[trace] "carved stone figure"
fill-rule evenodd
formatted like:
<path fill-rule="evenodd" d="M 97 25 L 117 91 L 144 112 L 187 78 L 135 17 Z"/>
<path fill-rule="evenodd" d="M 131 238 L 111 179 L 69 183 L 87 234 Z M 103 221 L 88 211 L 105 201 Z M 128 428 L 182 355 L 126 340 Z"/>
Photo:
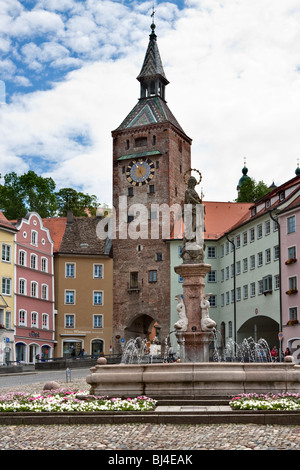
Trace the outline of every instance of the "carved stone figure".
<path fill-rule="evenodd" d="M 204 295 L 201 299 L 200 304 L 202 313 L 201 322 L 201 327 L 202 331 L 207 332 L 212 332 L 215 330 L 216 326 L 216 322 L 212 320 L 209 316 L 210 303 L 208 299 L 212 295 L 210 294 L 204 294 Z"/>
<path fill-rule="evenodd" d="M 174 324 L 174 328 L 179 331 L 186 331 L 187 329 L 188 323 L 188 319 L 186 315 L 185 306 L 181 295 L 178 295 L 175 297 L 178 302 L 176 309 L 178 313 L 179 317 L 179 320 Z"/>
<path fill-rule="evenodd" d="M 197 182 L 196 178 L 191 176 L 188 180 L 188 186 L 185 192 L 184 209 L 183 220 L 184 218 L 184 226 L 183 247 L 181 256 L 184 262 L 203 262 L 204 258 L 203 228 L 204 220 L 204 206 L 202 206 L 202 202 L 195 188 Z"/>

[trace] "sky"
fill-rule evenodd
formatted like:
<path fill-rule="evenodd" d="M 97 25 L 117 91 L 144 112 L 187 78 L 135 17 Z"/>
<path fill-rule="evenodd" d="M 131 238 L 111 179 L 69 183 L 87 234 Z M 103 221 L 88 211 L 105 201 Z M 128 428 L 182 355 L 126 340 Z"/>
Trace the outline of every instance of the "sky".
<path fill-rule="evenodd" d="M 2 176 L 14 170 L 19 175 L 31 170 L 44 177 L 51 176 L 56 183 L 56 188 L 69 187 L 97 196 L 100 203 L 112 204 L 112 131 L 118 127 L 139 99 L 139 83 L 136 79 L 141 69 L 149 39 L 153 0 L 0 0 L 0 172 Z M 245 161 L 250 176 L 257 181 L 279 185 L 294 177 L 300 152 L 300 0 L 155 0 L 155 20 L 158 45 L 166 75 L 170 83 L 166 89 L 166 102 L 185 132 L 192 140 L 192 168 L 198 169 L 202 175 L 201 189 L 206 201 L 233 201 L 237 196 L 236 188 Z"/>

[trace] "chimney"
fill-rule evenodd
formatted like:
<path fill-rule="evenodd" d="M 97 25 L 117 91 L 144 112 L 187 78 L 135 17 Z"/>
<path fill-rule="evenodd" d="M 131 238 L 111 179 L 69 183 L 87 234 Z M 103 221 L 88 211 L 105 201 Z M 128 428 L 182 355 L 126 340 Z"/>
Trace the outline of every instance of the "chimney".
<path fill-rule="evenodd" d="M 67 213 L 67 224 L 72 224 L 74 219 L 74 216 L 72 211 L 70 210 L 68 210 Z"/>

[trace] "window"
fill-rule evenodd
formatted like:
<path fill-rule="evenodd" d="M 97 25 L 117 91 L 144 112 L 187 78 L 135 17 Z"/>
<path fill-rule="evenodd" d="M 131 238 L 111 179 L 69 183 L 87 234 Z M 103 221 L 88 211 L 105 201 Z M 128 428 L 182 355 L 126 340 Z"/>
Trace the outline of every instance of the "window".
<path fill-rule="evenodd" d="M 257 264 L 258 266 L 262 266 L 263 262 L 263 256 L 262 252 L 259 252 L 257 255 Z"/>
<path fill-rule="evenodd" d="M 37 329 L 38 325 L 38 316 L 37 312 L 32 312 L 31 315 L 31 327 L 36 327 Z"/>
<path fill-rule="evenodd" d="M 297 290 L 297 277 L 295 276 L 291 277 L 289 277 L 288 280 L 288 289 L 291 290 Z"/>
<path fill-rule="evenodd" d="M 256 229 L 252 228 L 250 230 L 250 242 L 254 242 L 255 238 L 255 230 Z"/>
<path fill-rule="evenodd" d="M 221 307 L 224 307 L 224 293 L 222 293 L 221 296 Z"/>
<path fill-rule="evenodd" d="M 292 233 L 296 231 L 296 223 L 295 216 L 292 216 L 287 218 L 287 234 Z"/>
<path fill-rule="evenodd" d="M 2 294 L 5 295 L 11 295 L 11 292 L 12 282 L 11 278 L 2 277 Z"/>
<path fill-rule="evenodd" d="M 22 326 L 26 326 L 26 311 L 24 310 L 20 310 L 19 313 L 19 325 Z"/>
<path fill-rule="evenodd" d="M 248 270 L 248 260 L 249 259 L 245 258 L 243 260 L 243 272 L 247 272 Z"/>
<path fill-rule="evenodd" d="M 208 258 L 216 258 L 216 247 L 214 246 L 209 246 L 207 250 L 208 250 L 207 252 Z"/>
<path fill-rule="evenodd" d="M 9 262 L 11 262 L 11 245 L 6 244 L 2 244 L 2 261 Z"/>
<path fill-rule="evenodd" d="M 155 192 L 155 186 L 156 185 L 153 184 L 149 185 L 149 192 L 150 194 L 154 194 Z"/>
<path fill-rule="evenodd" d="M 238 276 L 241 272 L 241 261 L 237 261 L 236 264 L 236 273 Z"/>
<path fill-rule="evenodd" d="M 279 259 L 280 250 L 279 245 L 275 246 L 274 247 L 274 261 Z"/>
<path fill-rule="evenodd" d="M 5 327 L 6 329 L 10 329 L 11 327 L 11 319 L 12 317 L 11 312 L 7 311 L 6 310 L 5 319 Z"/>
<path fill-rule="evenodd" d="M 135 147 L 138 147 L 147 146 L 147 137 L 140 137 L 135 139 Z"/>
<path fill-rule="evenodd" d="M 94 315 L 93 320 L 93 328 L 103 328 L 103 316 L 101 315 Z"/>
<path fill-rule="evenodd" d="M 133 289 L 137 289 L 138 287 L 138 272 L 131 272 L 130 275 L 130 288 Z"/>
<path fill-rule="evenodd" d="M 240 243 L 241 245 L 240 240 L 240 235 L 237 235 L 236 238 L 236 247 L 237 249 L 240 248 Z"/>
<path fill-rule="evenodd" d="M 74 328 L 75 324 L 75 315 L 73 314 L 68 314 L 66 315 L 65 316 L 65 328 Z"/>
<path fill-rule="evenodd" d="M 229 291 L 227 291 L 225 295 L 226 297 L 226 305 L 229 305 Z"/>
<path fill-rule="evenodd" d="M 209 282 L 213 282 L 213 283 L 217 282 L 217 274 L 215 270 L 211 271 L 208 274 L 208 276 L 207 281 Z"/>
<path fill-rule="evenodd" d="M 31 269 L 37 269 L 37 256 L 35 254 L 31 254 L 30 259 L 30 265 Z"/>
<path fill-rule="evenodd" d="M 274 278 L 274 289 L 279 289 L 280 287 L 280 277 L 279 275 L 275 275 Z"/>
<path fill-rule="evenodd" d="M 255 295 L 255 282 L 251 283 L 250 284 L 250 297 L 254 297 Z"/>
<path fill-rule="evenodd" d="M 231 269 L 231 277 L 234 277 L 235 273 L 235 268 L 234 264 L 231 264 L 230 271 Z"/>
<path fill-rule="evenodd" d="M 65 277 L 68 278 L 75 278 L 75 263 L 66 263 L 65 266 Z"/>
<path fill-rule="evenodd" d="M 75 291 L 73 290 L 66 290 L 65 293 L 65 304 L 75 304 Z"/>
<path fill-rule="evenodd" d="M 156 253 L 156 261 L 163 261 L 163 257 L 162 253 Z"/>
<path fill-rule="evenodd" d="M 266 221 L 265 222 L 265 234 L 267 237 L 270 233 L 270 221 L 268 220 Z"/>
<path fill-rule="evenodd" d="M 254 269 L 255 267 L 255 255 L 251 255 L 250 258 L 250 270 Z"/>
<path fill-rule="evenodd" d="M 270 275 L 263 277 L 263 292 L 264 294 L 271 293 L 272 291 L 272 276 Z"/>
<path fill-rule="evenodd" d="M 24 279 L 19 279 L 19 294 L 24 295 L 26 295 L 27 291 L 26 293 L 26 280 Z"/>
<path fill-rule="evenodd" d="M 44 272 L 48 272 L 48 262 L 47 258 L 42 258 L 41 261 L 41 270 Z"/>
<path fill-rule="evenodd" d="M 48 300 L 48 285 L 44 284 L 42 286 L 42 299 L 44 300 Z"/>
<path fill-rule="evenodd" d="M 93 305 L 102 305 L 103 301 L 103 292 L 101 291 L 94 291 L 93 294 Z"/>
<path fill-rule="evenodd" d="M 226 255 L 229 254 L 229 242 L 227 241 L 225 245 L 225 253 Z"/>
<path fill-rule="evenodd" d="M 44 313 L 43 315 L 42 313 L 42 328 L 45 329 L 49 329 L 49 315 Z"/>
<path fill-rule="evenodd" d="M 156 145 L 156 135 L 153 135 L 152 138 L 152 144 L 155 145 Z"/>
<path fill-rule="evenodd" d="M 265 262 L 266 264 L 271 262 L 271 249 L 266 249 L 265 252 Z"/>
<path fill-rule="evenodd" d="M 224 282 L 224 269 L 221 269 L 221 282 Z"/>
<path fill-rule="evenodd" d="M 258 295 L 262 295 L 263 293 L 263 280 L 259 280 L 258 283 Z"/>
<path fill-rule="evenodd" d="M 229 278 L 229 269 L 228 265 L 225 269 L 225 279 L 228 280 Z"/>
<path fill-rule="evenodd" d="M 31 244 L 37 246 L 38 235 L 36 231 L 32 230 L 31 235 Z"/>
<path fill-rule="evenodd" d="M 234 303 L 235 299 L 235 293 L 233 288 L 231 291 L 231 303 Z"/>
<path fill-rule="evenodd" d="M 26 252 L 20 250 L 19 253 L 19 265 L 24 266 L 26 266 Z"/>
<path fill-rule="evenodd" d="M 217 307 L 217 296 L 215 295 L 211 295 L 209 299 L 210 305 L 210 307 Z"/>
<path fill-rule="evenodd" d="M 133 188 L 131 185 L 129 188 L 128 186 L 128 196 L 131 197 L 134 195 Z"/>
<path fill-rule="evenodd" d="M 289 309 L 289 320 L 297 320 L 297 307 L 292 307 L 290 308 Z"/>
<path fill-rule="evenodd" d="M 31 284 L 31 296 L 33 297 L 37 297 L 38 295 L 38 284 L 34 281 L 32 281 Z"/>
<path fill-rule="evenodd" d="M 157 282 L 157 271 L 155 270 L 150 270 L 149 273 L 149 283 L 153 283 Z"/>
<path fill-rule="evenodd" d="M 243 299 L 248 299 L 248 285 L 244 285 L 243 288 Z"/>
<path fill-rule="evenodd" d="M 228 335 L 231 339 L 232 338 L 233 332 L 232 322 L 230 320 L 228 323 Z"/>
<path fill-rule="evenodd" d="M 288 260 L 295 259 L 296 259 L 296 246 L 291 246 L 293 247 L 289 247 L 288 250 Z"/>
<path fill-rule="evenodd" d="M 244 232 L 243 235 L 243 245 L 246 245 L 247 243 L 247 232 Z"/>
<path fill-rule="evenodd" d="M 259 224 L 257 227 L 257 239 L 263 238 L 262 237 L 262 224 Z"/>
<path fill-rule="evenodd" d="M 103 277 L 103 265 L 101 264 L 94 264 L 94 278 L 102 279 Z"/>
<path fill-rule="evenodd" d="M 237 287 L 236 292 L 236 300 L 239 301 L 241 300 L 241 287 Z"/>

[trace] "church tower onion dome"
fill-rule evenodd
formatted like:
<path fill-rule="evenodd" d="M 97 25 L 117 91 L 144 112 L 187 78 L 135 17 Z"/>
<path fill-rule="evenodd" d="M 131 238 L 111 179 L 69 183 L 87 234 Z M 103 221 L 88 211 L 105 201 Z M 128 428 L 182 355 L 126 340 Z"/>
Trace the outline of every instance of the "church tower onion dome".
<path fill-rule="evenodd" d="M 248 180 L 250 178 L 247 173 L 248 173 L 248 169 L 245 165 L 242 170 L 243 175 L 239 180 L 237 188 L 238 189 L 240 188 L 244 181 Z"/>

